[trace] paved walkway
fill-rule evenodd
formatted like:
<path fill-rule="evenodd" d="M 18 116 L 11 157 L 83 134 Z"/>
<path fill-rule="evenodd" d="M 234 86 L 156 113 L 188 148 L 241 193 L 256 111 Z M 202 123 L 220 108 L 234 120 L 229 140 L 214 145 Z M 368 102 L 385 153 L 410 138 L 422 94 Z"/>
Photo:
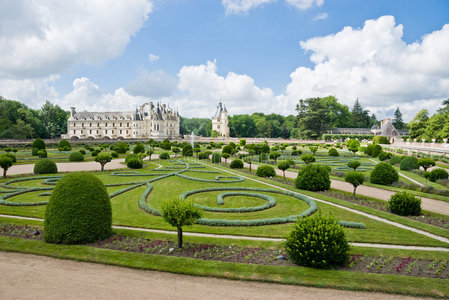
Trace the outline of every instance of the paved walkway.
<path fill-rule="evenodd" d="M 0 252 L 0 270 L 2 270 L 2 280 L 0 280 L 0 299 L 130 299 L 277 299 L 369 299 L 418 299 L 413 297 L 376 293 L 348 291 L 256 282 L 238 281 L 214 278 L 191 276 L 144 270 L 139 270 L 107 265 L 63 260 L 42 256 L 23 254 Z"/>

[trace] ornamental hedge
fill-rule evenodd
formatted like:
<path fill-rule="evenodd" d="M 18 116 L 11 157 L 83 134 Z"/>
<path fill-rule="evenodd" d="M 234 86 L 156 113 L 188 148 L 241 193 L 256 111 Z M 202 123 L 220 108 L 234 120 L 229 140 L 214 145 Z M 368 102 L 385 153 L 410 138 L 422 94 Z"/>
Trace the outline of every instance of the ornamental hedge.
<path fill-rule="evenodd" d="M 384 185 L 391 185 L 393 182 L 398 181 L 399 177 L 399 173 L 395 170 L 393 166 L 388 163 L 384 162 L 381 162 L 375 166 L 370 175 L 370 182 L 372 183 Z"/>
<path fill-rule="evenodd" d="M 440 179 L 448 179 L 448 172 L 445 170 L 438 168 L 439 169 L 435 169 L 430 172 L 429 179 L 430 181 L 435 182 Z"/>
<path fill-rule="evenodd" d="M 299 170 L 295 183 L 296 188 L 305 190 L 314 191 L 320 191 L 329 190 L 330 186 L 329 170 L 326 166 L 322 166 L 314 164 L 309 164 Z"/>
<path fill-rule="evenodd" d="M 339 155 L 338 151 L 334 148 L 330 148 L 328 152 L 328 155 L 331 156 L 339 156 Z"/>
<path fill-rule="evenodd" d="M 256 171 L 256 175 L 260 177 L 273 177 L 276 175 L 275 171 L 273 167 L 269 165 L 261 165 L 263 166 L 259 166 Z"/>
<path fill-rule="evenodd" d="M 342 227 L 333 217 L 327 217 L 315 216 L 313 217 L 307 217 L 297 221 L 293 230 L 287 237 L 285 248 L 290 258 L 295 264 L 308 267 L 321 268 L 329 268 L 333 266 L 345 266 L 349 260 L 349 251 L 350 247 Z"/>
<path fill-rule="evenodd" d="M 221 157 L 220 153 L 214 152 L 212 155 L 212 163 L 220 163 L 221 161 Z"/>
<path fill-rule="evenodd" d="M 128 168 L 137 169 L 139 169 L 143 167 L 143 161 L 137 158 L 130 158 L 126 163 Z"/>
<path fill-rule="evenodd" d="M 236 160 L 231 161 L 230 166 L 231 169 L 242 169 L 244 165 L 242 160 L 238 159 L 234 159 Z"/>
<path fill-rule="evenodd" d="M 43 159 L 41 160 L 40 160 L 35 164 L 33 173 L 36 174 L 53 174 L 58 173 L 58 170 L 56 164 L 52 160 L 48 159 Z"/>
<path fill-rule="evenodd" d="M 75 152 L 71 153 L 69 157 L 69 161 L 84 161 L 84 157 L 82 153 L 80 152 Z"/>
<path fill-rule="evenodd" d="M 413 194 L 405 192 L 400 193 L 398 192 L 390 197 L 390 199 L 388 202 L 390 210 L 392 213 L 404 216 L 415 215 L 421 215 L 421 199 L 417 198 Z"/>
<path fill-rule="evenodd" d="M 168 152 L 164 152 L 160 154 L 159 157 L 161 159 L 162 159 L 166 160 L 170 158 L 170 156 Z"/>
<path fill-rule="evenodd" d="M 32 148 L 39 149 L 37 150 L 45 149 L 46 147 L 45 143 L 41 138 L 37 138 L 33 141 L 32 146 Z"/>
<path fill-rule="evenodd" d="M 182 148 L 182 156 L 193 156 L 193 149 L 191 145 L 188 144 L 186 145 Z"/>
<path fill-rule="evenodd" d="M 401 161 L 400 166 L 400 170 L 409 171 L 413 169 L 419 169 L 418 160 L 416 157 L 409 156 L 405 156 Z"/>
<path fill-rule="evenodd" d="M 88 173 L 70 173 L 59 180 L 51 194 L 45 213 L 44 229 L 45 233 L 44 238 L 45 242 L 51 243 L 74 244 L 83 244 L 105 239 L 112 235 L 112 216 L 111 205 L 109 197 L 105 187 L 99 179 L 93 175 Z"/>

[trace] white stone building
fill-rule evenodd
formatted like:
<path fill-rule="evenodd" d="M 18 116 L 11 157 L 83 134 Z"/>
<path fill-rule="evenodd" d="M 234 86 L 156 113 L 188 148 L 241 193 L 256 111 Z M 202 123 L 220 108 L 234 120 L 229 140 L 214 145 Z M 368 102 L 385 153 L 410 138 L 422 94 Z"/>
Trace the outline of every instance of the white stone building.
<path fill-rule="evenodd" d="M 223 106 L 221 101 L 217 107 L 217 110 L 215 114 L 212 119 L 212 130 L 215 130 L 217 133 L 217 137 L 229 137 L 228 115 L 227 108 Z"/>
<path fill-rule="evenodd" d="M 142 105 L 134 112 L 76 112 L 75 107 L 71 107 L 71 114 L 67 124 L 67 134 L 61 137 L 65 139 L 136 139 L 159 138 L 174 138 L 179 136 L 180 122 L 179 114 L 165 104 L 158 103 L 154 106 L 153 101 Z"/>

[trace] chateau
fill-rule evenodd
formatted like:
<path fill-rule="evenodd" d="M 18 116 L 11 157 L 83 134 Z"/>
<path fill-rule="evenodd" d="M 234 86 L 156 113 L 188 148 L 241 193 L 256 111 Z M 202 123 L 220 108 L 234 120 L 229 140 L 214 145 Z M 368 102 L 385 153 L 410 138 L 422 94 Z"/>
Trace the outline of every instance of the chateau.
<path fill-rule="evenodd" d="M 174 138 L 179 136 L 180 128 L 180 118 L 178 113 L 166 105 L 158 103 L 154 106 L 153 101 L 142 105 L 134 112 L 76 112 L 75 107 L 71 107 L 71 114 L 67 124 L 67 134 L 62 136 L 62 138 L 69 139 L 135 139 L 158 138 Z"/>
<path fill-rule="evenodd" d="M 227 108 L 223 106 L 221 102 L 220 102 L 218 106 L 215 114 L 212 119 L 212 130 L 215 130 L 217 133 L 217 137 L 229 137 L 228 115 Z"/>

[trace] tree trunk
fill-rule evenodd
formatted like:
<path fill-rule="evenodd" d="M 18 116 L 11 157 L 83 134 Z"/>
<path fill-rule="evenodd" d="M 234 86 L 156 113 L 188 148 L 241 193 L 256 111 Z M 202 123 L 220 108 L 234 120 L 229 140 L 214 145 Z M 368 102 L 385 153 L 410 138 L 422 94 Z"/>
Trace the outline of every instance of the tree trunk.
<path fill-rule="evenodd" d="M 353 199 L 355 199 L 356 195 L 356 188 L 358 187 L 354 187 L 353 195 Z"/>
<path fill-rule="evenodd" d="M 283 172 L 284 182 L 286 180 L 285 175 L 285 170 L 283 170 Z"/>
<path fill-rule="evenodd" d="M 104 165 L 106 164 L 101 164 L 101 171 L 105 170 L 104 169 Z"/>
<path fill-rule="evenodd" d="M 6 176 L 7 168 L 4 168 L 3 175 L 4 178 L 6 178 Z"/>
<path fill-rule="evenodd" d="M 178 248 L 182 248 L 183 241 L 182 232 L 182 227 L 177 227 L 178 237 Z"/>

